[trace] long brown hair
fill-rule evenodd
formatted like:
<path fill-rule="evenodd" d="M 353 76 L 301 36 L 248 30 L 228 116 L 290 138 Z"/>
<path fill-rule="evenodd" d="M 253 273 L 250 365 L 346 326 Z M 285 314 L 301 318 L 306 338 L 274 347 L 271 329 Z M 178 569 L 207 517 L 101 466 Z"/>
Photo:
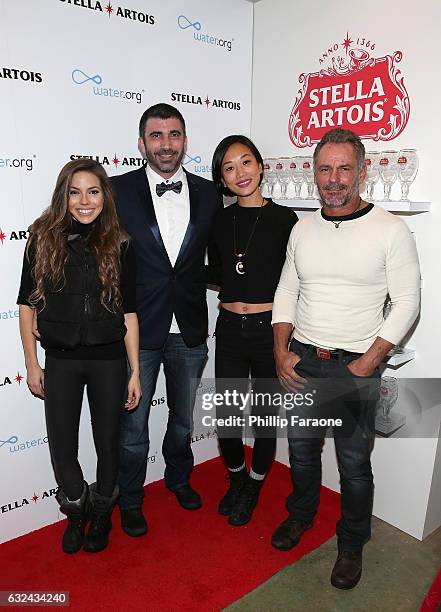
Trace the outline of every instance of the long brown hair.
<path fill-rule="evenodd" d="M 67 163 L 60 171 L 50 205 L 30 227 L 31 237 L 28 243 L 27 252 L 28 259 L 30 246 L 35 253 L 35 263 L 32 272 L 35 283 L 35 289 L 28 298 L 32 305 L 44 308 L 45 302 L 45 286 L 48 281 L 51 286 L 61 289 L 65 283 L 64 269 L 67 258 L 67 240 L 71 231 L 72 217 L 69 210 L 69 196 L 73 175 L 81 171 L 90 172 L 98 178 L 104 197 L 103 209 L 95 221 L 93 228 L 87 238 L 87 247 L 96 259 L 98 267 L 98 277 L 102 286 L 101 303 L 110 311 L 121 304 L 120 279 L 120 254 L 121 242 L 128 239 L 128 235 L 120 227 L 116 211 L 114 196 L 109 178 L 101 165 L 97 161 L 86 159 L 78 159 Z"/>

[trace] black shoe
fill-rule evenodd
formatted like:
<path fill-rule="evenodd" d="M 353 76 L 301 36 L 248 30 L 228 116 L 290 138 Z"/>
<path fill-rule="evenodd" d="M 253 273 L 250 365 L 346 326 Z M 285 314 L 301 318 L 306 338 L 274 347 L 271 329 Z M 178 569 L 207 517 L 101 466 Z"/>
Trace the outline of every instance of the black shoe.
<path fill-rule="evenodd" d="M 72 501 L 69 500 L 61 488 L 57 493 L 56 498 L 60 505 L 60 510 L 67 516 L 68 524 L 64 532 L 62 540 L 62 550 L 66 553 L 75 553 L 79 551 L 83 545 L 85 528 L 87 521 L 87 512 L 89 491 L 87 483 L 84 482 L 83 491 L 81 496 L 78 500 Z"/>
<path fill-rule="evenodd" d="M 105 549 L 108 544 L 109 534 L 112 527 L 111 516 L 115 502 L 119 494 L 118 487 L 116 487 L 111 497 L 106 497 L 97 493 L 96 488 L 96 482 L 90 488 L 90 499 L 91 505 L 90 516 L 91 522 L 84 540 L 83 550 L 91 553 L 99 552 Z"/>
<path fill-rule="evenodd" d="M 332 572 L 330 581 L 333 586 L 339 589 L 350 589 L 356 586 L 361 577 L 362 571 L 362 552 L 341 550 L 338 555 L 337 559 Z"/>
<path fill-rule="evenodd" d="M 230 481 L 230 485 L 228 490 L 219 502 L 218 509 L 218 513 L 225 516 L 229 516 L 231 513 L 233 508 L 237 501 L 239 495 L 247 479 L 247 471 L 245 467 L 244 469 L 237 472 L 229 472 L 227 477 Z"/>
<path fill-rule="evenodd" d="M 202 505 L 202 501 L 200 495 L 189 485 L 184 485 L 172 491 L 175 495 L 180 505 L 185 509 L 190 510 L 194 510 L 199 509 Z"/>
<path fill-rule="evenodd" d="M 147 533 L 148 529 L 147 522 L 142 512 L 142 509 L 140 508 L 120 509 L 121 517 L 121 526 L 124 532 L 128 535 L 134 537 L 138 537 L 143 535 Z"/>
<path fill-rule="evenodd" d="M 230 514 L 228 523 L 235 526 L 241 526 L 246 524 L 251 520 L 253 512 L 257 504 L 260 491 L 263 481 L 259 481 L 248 477 L 239 494 L 236 502 Z"/>
<path fill-rule="evenodd" d="M 280 524 L 273 534 L 271 541 L 272 546 L 280 550 L 287 551 L 291 549 L 298 544 L 303 533 L 312 527 L 312 523 L 308 523 L 304 521 L 296 519 L 294 515 L 290 513 L 289 517 Z"/>

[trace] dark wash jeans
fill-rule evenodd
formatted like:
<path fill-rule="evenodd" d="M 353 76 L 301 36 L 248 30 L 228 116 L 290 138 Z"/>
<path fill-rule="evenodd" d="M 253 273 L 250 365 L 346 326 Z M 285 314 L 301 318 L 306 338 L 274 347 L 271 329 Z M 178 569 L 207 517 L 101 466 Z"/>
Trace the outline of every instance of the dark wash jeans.
<path fill-rule="evenodd" d="M 195 347 L 187 347 L 180 334 L 169 334 L 165 345 L 160 349 L 152 350 L 140 349 L 140 374 L 142 397 L 138 408 L 132 412 L 122 411 L 120 421 L 120 462 L 119 481 L 120 493 L 119 504 L 122 509 L 127 509 L 141 507 L 143 499 L 149 448 L 149 433 L 148 422 L 151 404 L 161 363 L 163 363 L 166 385 L 167 404 L 169 412 L 166 433 L 161 446 L 166 465 L 164 478 L 166 485 L 171 491 L 188 484 L 194 461 L 191 445 L 191 435 L 193 428 L 193 410 L 198 381 L 202 373 L 207 357 L 207 346 L 205 342 Z"/>
<path fill-rule="evenodd" d="M 378 369 L 369 380 L 353 376 L 346 366 L 360 355 L 343 351 L 336 360 L 324 360 L 319 358 L 312 348 L 293 340 L 289 349 L 301 356 L 301 361 L 295 366 L 295 371 L 313 383 L 313 379 L 319 379 L 326 384 L 341 386 L 347 390 L 346 394 L 335 394 L 332 400 L 331 414 L 351 414 L 354 423 L 349 436 L 335 427 L 333 431 L 341 486 L 341 517 L 337 524 L 337 535 L 339 548 L 352 551 L 360 551 L 370 537 L 374 486 L 370 457 L 373 445 L 374 433 L 375 407 L 378 396 L 380 375 Z M 307 438 L 297 437 L 297 431 L 288 430 L 288 435 L 293 491 L 286 499 L 287 510 L 298 519 L 308 522 L 312 521 L 318 509 L 322 473 L 321 454 L 325 433 L 324 429 L 316 436 Z M 364 386 L 364 393 L 357 392 L 357 382 Z"/>

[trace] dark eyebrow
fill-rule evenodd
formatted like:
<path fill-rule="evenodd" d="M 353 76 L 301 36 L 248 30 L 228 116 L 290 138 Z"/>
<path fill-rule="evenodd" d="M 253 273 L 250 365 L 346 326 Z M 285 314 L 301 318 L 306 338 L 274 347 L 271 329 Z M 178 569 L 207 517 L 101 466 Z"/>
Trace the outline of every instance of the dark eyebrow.
<path fill-rule="evenodd" d="M 154 130 L 150 132 L 149 132 L 148 136 L 156 135 L 160 135 L 168 132 L 166 132 L 159 130 Z M 175 129 L 173 129 L 169 130 L 168 134 L 177 134 L 181 135 L 182 133 L 182 131 L 177 128 Z"/>
<path fill-rule="evenodd" d="M 244 153 L 244 154 L 240 156 L 240 160 L 241 160 L 246 157 L 252 157 L 251 153 Z M 227 160 L 222 163 L 222 167 L 223 166 L 227 164 L 232 163 L 232 161 Z"/>
<path fill-rule="evenodd" d="M 100 185 L 94 185 L 89 187 L 88 186 L 87 190 L 94 189 L 99 189 L 101 188 Z M 72 185 L 71 184 L 70 189 L 80 190 L 80 188 Z"/>

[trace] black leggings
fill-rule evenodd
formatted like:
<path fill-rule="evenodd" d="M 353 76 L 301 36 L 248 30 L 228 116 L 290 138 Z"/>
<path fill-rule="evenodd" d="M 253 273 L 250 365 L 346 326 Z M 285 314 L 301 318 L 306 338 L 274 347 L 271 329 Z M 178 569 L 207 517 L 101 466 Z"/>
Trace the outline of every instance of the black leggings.
<path fill-rule="evenodd" d="M 246 387 L 248 378 L 272 380 L 276 379 L 276 373 L 273 352 L 273 335 L 271 323 L 271 311 L 257 314 L 241 315 L 221 309 L 217 320 L 216 331 L 216 347 L 215 360 L 216 390 L 221 392 L 228 388 L 228 379 L 243 379 L 234 383 Z M 273 460 L 276 446 L 276 436 L 275 431 L 267 432 L 262 436 L 256 435 L 253 450 L 251 470 L 259 474 L 266 474 Z M 233 469 L 240 467 L 245 459 L 243 442 L 241 437 L 227 437 L 220 433 L 219 438 L 219 446 L 228 468 Z"/>
<path fill-rule="evenodd" d="M 78 500 L 83 490 L 83 475 L 78 459 L 78 441 L 80 417 L 84 390 L 86 385 L 91 418 L 93 435 L 97 457 L 97 491 L 108 498 L 113 492 L 117 479 L 119 418 L 124 399 L 127 377 L 127 368 L 125 358 L 114 360 L 92 360 L 60 359 L 47 355 L 45 365 L 45 408 L 47 431 L 52 461 L 57 482 L 70 500 Z"/>

